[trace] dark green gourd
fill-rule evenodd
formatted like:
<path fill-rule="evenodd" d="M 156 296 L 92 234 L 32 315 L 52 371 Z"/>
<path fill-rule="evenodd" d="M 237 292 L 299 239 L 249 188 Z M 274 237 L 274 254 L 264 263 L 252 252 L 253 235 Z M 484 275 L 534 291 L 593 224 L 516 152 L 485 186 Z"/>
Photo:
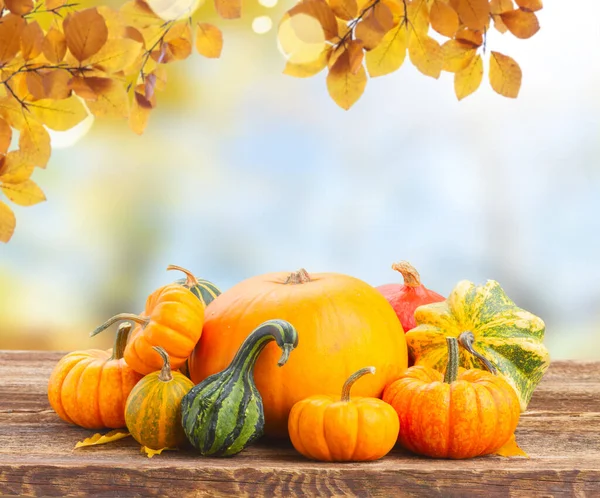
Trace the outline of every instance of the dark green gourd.
<path fill-rule="evenodd" d="M 253 371 L 257 358 L 268 343 L 274 340 L 283 351 L 278 365 L 283 366 L 287 361 L 291 352 L 298 344 L 298 333 L 291 324 L 283 320 L 270 320 L 257 327 L 243 342 L 231 363 L 225 370 L 208 377 L 193 388 L 182 400 L 182 422 L 186 436 L 192 444 L 204 456 L 230 456 L 238 453 L 262 436 L 264 428 L 264 418 L 262 398 L 255 385 Z"/>
<path fill-rule="evenodd" d="M 200 279 L 196 277 L 189 271 L 179 266 L 173 265 L 169 265 L 167 270 L 176 270 L 181 271 L 186 274 L 186 278 L 176 280 L 177 283 L 186 287 L 199 299 L 204 303 L 205 307 L 209 305 L 213 300 L 221 294 L 220 290 L 216 285 L 209 281 L 204 279 Z"/>

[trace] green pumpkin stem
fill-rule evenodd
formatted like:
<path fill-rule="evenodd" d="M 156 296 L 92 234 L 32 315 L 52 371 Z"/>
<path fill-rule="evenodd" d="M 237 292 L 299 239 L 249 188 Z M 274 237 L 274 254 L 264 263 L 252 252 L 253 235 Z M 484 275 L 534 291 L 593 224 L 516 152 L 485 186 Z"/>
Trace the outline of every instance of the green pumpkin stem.
<path fill-rule="evenodd" d="M 123 313 L 114 316 L 98 327 L 90 333 L 90 337 L 94 337 L 96 335 L 100 333 L 112 325 L 118 322 L 125 321 L 134 322 L 143 326 L 144 327 L 148 324 L 149 318 L 140 316 L 133 314 L 127 313 Z"/>
<path fill-rule="evenodd" d="M 352 374 L 346 381 L 343 386 L 342 390 L 341 401 L 344 402 L 350 402 L 350 392 L 352 387 L 356 381 L 362 377 L 367 374 L 375 374 L 376 370 L 374 366 L 370 366 L 361 369 Z"/>
<path fill-rule="evenodd" d="M 401 261 L 392 265 L 392 269 L 401 273 L 403 277 L 404 281 L 404 285 L 410 287 L 417 287 L 421 286 L 420 274 L 418 272 L 411 264 L 406 261 Z"/>
<path fill-rule="evenodd" d="M 479 353 L 473 348 L 473 344 L 475 340 L 474 334 L 470 331 L 466 331 L 459 334 L 458 341 L 462 347 L 466 349 L 469 353 L 479 359 L 490 373 L 497 375 L 497 369 L 489 360 Z"/>
<path fill-rule="evenodd" d="M 286 280 L 284 284 L 294 284 L 292 285 L 300 284 L 304 284 L 312 281 L 309 274 L 303 267 L 295 272 L 291 273 Z"/>
<path fill-rule="evenodd" d="M 158 346 L 153 346 L 153 348 L 161 357 L 163 362 L 163 366 L 158 377 L 159 381 L 167 382 L 171 381 L 173 378 L 171 370 L 170 362 L 170 358 L 168 354 L 162 347 Z"/>
<path fill-rule="evenodd" d="M 448 350 L 448 361 L 444 377 L 444 382 L 450 384 L 457 380 L 458 370 L 460 360 L 459 357 L 458 342 L 455 337 L 446 337 L 447 344 Z"/>
<path fill-rule="evenodd" d="M 130 332 L 132 328 L 131 323 L 123 323 L 118 328 L 114 344 L 112 353 L 111 360 L 117 360 L 123 358 L 124 351 L 127 344 L 128 339 Z"/>
<path fill-rule="evenodd" d="M 184 273 L 186 277 L 186 281 L 184 286 L 190 288 L 195 286 L 199 284 L 197 277 L 188 270 L 182 267 L 175 265 L 170 265 L 167 267 L 167 271 L 174 270 L 180 271 Z"/>

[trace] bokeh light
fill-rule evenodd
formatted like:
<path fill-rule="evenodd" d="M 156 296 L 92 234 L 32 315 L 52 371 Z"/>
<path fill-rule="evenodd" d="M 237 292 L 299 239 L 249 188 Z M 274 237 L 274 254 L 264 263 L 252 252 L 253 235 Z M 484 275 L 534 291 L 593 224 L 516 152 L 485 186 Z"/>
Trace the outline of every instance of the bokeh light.
<path fill-rule="evenodd" d="M 169 21 L 183 19 L 191 16 L 204 2 L 204 0 L 148 0 L 148 4 L 155 13 L 164 20 Z"/>
<path fill-rule="evenodd" d="M 324 49 L 326 44 L 325 35 L 322 27 L 317 19 L 309 15 L 303 13 L 299 13 L 292 16 L 286 16 L 279 26 L 278 35 L 278 43 L 279 49 L 286 59 L 290 62 L 298 64 L 305 64 L 317 60 Z"/>
<path fill-rule="evenodd" d="M 272 21 L 270 17 L 266 16 L 259 16 L 254 19 L 252 23 L 252 28 L 255 33 L 260 34 L 264 34 L 270 31 L 272 27 Z"/>
<path fill-rule="evenodd" d="M 278 0 L 259 0 L 259 4 L 265 7 L 270 8 L 277 6 Z"/>

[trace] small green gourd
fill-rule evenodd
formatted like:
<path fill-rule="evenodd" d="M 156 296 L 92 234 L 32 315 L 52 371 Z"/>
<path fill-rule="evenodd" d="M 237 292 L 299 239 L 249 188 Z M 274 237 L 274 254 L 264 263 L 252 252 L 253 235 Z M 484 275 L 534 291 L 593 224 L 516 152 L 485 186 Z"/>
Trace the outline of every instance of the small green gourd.
<path fill-rule="evenodd" d="M 283 351 L 278 365 L 283 366 L 287 361 L 291 352 L 298 344 L 298 333 L 291 324 L 283 320 L 268 320 L 255 329 L 241 345 L 230 365 L 224 370 L 208 377 L 190 390 L 183 399 L 181 404 L 183 428 L 188 440 L 203 456 L 231 456 L 238 453 L 262 436 L 264 429 L 264 416 L 262 399 L 255 385 L 253 371 L 257 358 L 268 343 L 274 340 Z"/>

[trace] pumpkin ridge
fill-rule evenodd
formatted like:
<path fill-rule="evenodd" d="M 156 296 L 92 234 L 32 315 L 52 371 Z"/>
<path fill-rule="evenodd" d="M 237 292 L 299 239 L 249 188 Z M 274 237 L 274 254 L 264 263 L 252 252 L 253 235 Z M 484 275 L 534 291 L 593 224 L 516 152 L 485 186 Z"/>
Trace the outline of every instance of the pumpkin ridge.
<path fill-rule="evenodd" d="M 87 366 L 89 360 L 78 362 L 71 371 L 70 375 L 72 374 L 74 378 L 74 382 L 76 380 L 73 392 L 71 395 L 73 401 L 75 405 L 79 405 L 78 396 L 78 392 L 81 388 L 81 379 L 83 372 Z M 84 427 L 86 426 L 81 423 L 82 419 L 79 413 L 71 415 L 69 415 L 75 422 L 75 424 Z M 75 367 L 78 367 L 77 370 Z"/>
<path fill-rule="evenodd" d="M 452 438 L 454 437 L 454 433 L 453 429 L 454 425 L 452 405 L 453 391 L 453 384 L 450 384 L 448 391 L 448 428 L 447 433 L 446 446 L 445 457 L 448 458 L 451 454 Z"/>
<path fill-rule="evenodd" d="M 494 417 L 495 421 L 495 425 L 493 433 L 495 437 L 494 440 L 487 445 L 481 454 L 487 454 L 495 449 L 494 447 L 496 443 L 495 439 L 497 438 L 498 430 L 499 419 L 498 412 L 499 414 L 499 409 L 496 398 L 493 391 L 487 386 L 489 385 L 484 385 L 484 387 L 491 395 L 494 402 L 493 405 L 494 405 L 495 413 Z"/>
<path fill-rule="evenodd" d="M 102 413 L 100 405 L 100 394 L 102 379 L 102 374 L 106 365 L 109 363 L 107 362 L 102 362 L 100 366 L 100 370 L 98 373 L 98 381 L 96 389 L 97 393 L 96 398 L 96 404 L 97 417 L 101 422 L 103 426 L 106 426 L 106 423 L 102 416 Z"/>
<path fill-rule="evenodd" d="M 82 360 L 73 355 L 72 358 L 70 354 L 60 360 L 56 368 L 60 367 L 59 371 L 62 375 L 62 370 L 69 368 L 62 377 L 58 385 L 52 385 L 49 389 L 49 398 L 52 392 L 52 398 L 59 406 L 53 407 L 60 417 L 73 424 L 76 424 L 67 413 L 62 402 L 62 395 L 63 385 L 67 376 L 75 365 Z M 54 376 L 54 370 L 49 378 L 49 385 L 52 381 Z M 64 361 L 64 365 L 62 360 L 68 360 L 70 361 Z M 52 400 L 51 401 L 51 405 L 53 405 Z"/>

